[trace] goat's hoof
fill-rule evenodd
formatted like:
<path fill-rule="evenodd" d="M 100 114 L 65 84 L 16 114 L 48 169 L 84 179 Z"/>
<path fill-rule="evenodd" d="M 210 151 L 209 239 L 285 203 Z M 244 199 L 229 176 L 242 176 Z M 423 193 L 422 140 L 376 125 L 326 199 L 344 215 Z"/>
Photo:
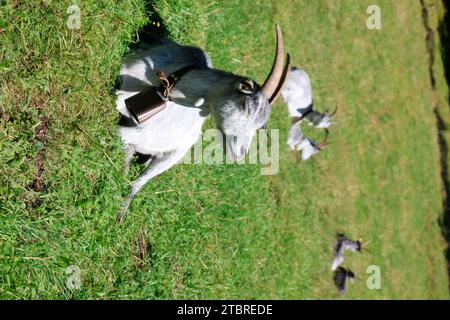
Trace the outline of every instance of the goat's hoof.
<path fill-rule="evenodd" d="M 127 208 L 121 208 L 116 217 L 116 222 L 117 224 L 121 223 L 124 219 L 127 213 Z"/>
<path fill-rule="evenodd" d="M 132 198 L 133 197 L 130 197 L 124 201 L 116 217 L 116 223 L 119 223 L 123 221 L 128 211 L 128 209 L 130 205 Z"/>

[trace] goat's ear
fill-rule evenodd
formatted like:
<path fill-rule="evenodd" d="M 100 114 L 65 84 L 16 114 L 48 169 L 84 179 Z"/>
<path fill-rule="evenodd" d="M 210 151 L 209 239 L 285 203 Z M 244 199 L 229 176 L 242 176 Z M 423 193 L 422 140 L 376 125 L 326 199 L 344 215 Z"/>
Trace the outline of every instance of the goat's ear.
<path fill-rule="evenodd" d="M 243 93 L 248 95 L 253 94 L 256 90 L 257 86 L 254 81 L 250 79 L 245 79 L 247 80 L 240 81 L 238 84 L 238 90 Z"/>

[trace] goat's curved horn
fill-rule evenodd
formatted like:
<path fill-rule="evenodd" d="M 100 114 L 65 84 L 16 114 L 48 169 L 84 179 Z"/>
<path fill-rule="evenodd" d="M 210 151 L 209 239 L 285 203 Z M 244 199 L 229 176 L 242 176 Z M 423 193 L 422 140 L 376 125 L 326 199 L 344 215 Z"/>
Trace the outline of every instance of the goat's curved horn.
<path fill-rule="evenodd" d="M 330 114 L 330 117 L 334 117 L 336 114 L 338 110 L 338 106 L 336 103 L 335 111 L 334 109 L 333 113 Z"/>
<path fill-rule="evenodd" d="M 284 53 L 284 46 L 283 37 L 280 26 L 276 23 L 276 35 L 277 39 L 276 44 L 276 49 L 274 61 L 270 72 L 261 89 L 261 93 L 270 101 L 274 101 L 274 95 L 279 85 L 283 75 Z"/>
<path fill-rule="evenodd" d="M 323 150 L 328 144 L 327 142 L 329 133 L 327 129 L 325 132 L 326 132 L 325 136 L 321 143 L 318 144 L 317 147 L 319 150 Z"/>
<path fill-rule="evenodd" d="M 274 93 L 269 101 L 272 104 L 278 97 L 279 96 L 284 85 L 291 70 L 290 54 L 287 54 L 286 64 L 283 71 L 282 76 L 280 80 L 279 84 Z"/>

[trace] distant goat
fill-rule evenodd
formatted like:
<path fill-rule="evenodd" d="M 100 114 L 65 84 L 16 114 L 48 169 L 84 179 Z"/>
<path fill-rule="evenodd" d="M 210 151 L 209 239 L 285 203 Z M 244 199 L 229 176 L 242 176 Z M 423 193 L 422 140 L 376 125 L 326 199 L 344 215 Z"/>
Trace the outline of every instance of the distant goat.
<path fill-rule="evenodd" d="M 344 261 L 344 254 L 346 250 L 352 251 L 353 252 L 357 252 L 361 253 L 365 246 L 368 242 L 362 244 L 361 240 L 351 240 L 344 235 L 345 234 L 338 233 L 336 237 L 336 241 L 333 250 L 333 259 L 332 263 L 331 270 L 336 270 Z"/>
<path fill-rule="evenodd" d="M 340 294 L 344 294 L 346 292 L 347 286 L 347 281 L 348 279 L 351 283 L 356 278 L 355 273 L 348 269 L 341 267 L 339 267 L 334 273 L 333 279 L 334 283 Z"/>
<path fill-rule="evenodd" d="M 147 167 L 131 185 L 131 191 L 118 216 L 118 220 L 122 219 L 135 195 L 150 179 L 174 166 L 189 150 L 199 137 L 204 120 L 210 113 L 226 139 L 226 152 L 230 159 L 237 161 L 243 158 L 249 149 L 252 138 L 257 130 L 265 125 L 270 115 L 271 106 L 278 96 L 289 73 L 290 67 L 289 54 L 284 68 L 284 48 L 281 30 L 277 24 L 276 29 L 277 41 L 275 57 L 271 72 L 261 87 L 251 79 L 214 69 L 208 56 L 199 48 L 178 45 L 170 40 L 155 39 L 150 43 L 144 43 L 125 59 L 120 75 L 120 86 L 117 92 L 117 109 L 123 116 L 118 130 L 126 149 L 126 169 L 134 154 L 142 155 L 146 160 Z M 161 82 L 155 73 L 160 70 L 169 75 L 189 66 L 189 71 L 182 76 L 171 90 L 167 107 L 142 124 L 135 121 L 126 108 L 125 100 L 151 86 L 156 86 Z"/>
<path fill-rule="evenodd" d="M 324 149 L 327 145 L 328 132 L 327 131 L 323 142 L 317 143 L 313 140 L 305 136 L 301 130 L 299 123 L 297 122 L 292 125 L 288 133 L 288 139 L 287 143 L 292 150 L 300 151 L 302 160 L 305 161 L 311 157 Z"/>
<path fill-rule="evenodd" d="M 288 77 L 286 83 L 281 92 L 282 95 L 285 102 L 288 106 L 289 116 L 293 118 L 293 122 L 298 122 L 304 119 L 310 124 L 317 128 L 327 129 L 333 124 L 332 121 L 336 113 L 337 109 L 329 115 L 328 111 L 321 113 L 313 110 L 313 101 L 311 83 L 308 75 L 305 70 L 294 67 Z"/>

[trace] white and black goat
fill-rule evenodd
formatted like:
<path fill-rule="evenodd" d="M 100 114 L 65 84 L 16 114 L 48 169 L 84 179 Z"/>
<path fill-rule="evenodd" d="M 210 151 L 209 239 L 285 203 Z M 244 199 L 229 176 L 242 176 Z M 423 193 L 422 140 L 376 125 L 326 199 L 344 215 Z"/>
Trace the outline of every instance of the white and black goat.
<path fill-rule="evenodd" d="M 334 283 L 340 294 L 344 294 L 346 292 L 347 288 L 347 281 L 349 281 L 353 283 L 353 281 L 356 277 L 355 273 L 348 269 L 341 267 L 339 267 L 334 273 L 333 279 Z"/>
<path fill-rule="evenodd" d="M 337 109 L 329 115 L 328 111 L 321 113 L 314 110 L 311 82 L 309 77 L 305 70 L 293 67 L 286 81 L 286 83 L 281 92 L 284 100 L 288 107 L 289 116 L 293 118 L 293 122 L 297 122 L 304 119 L 311 125 L 317 128 L 328 129 L 333 123 L 332 121 L 336 113 Z"/>
<path fill-rule="evenodd" d="M 242 159 L 248 151 L 252 138 L 258 129 L 265 125 L 270 115 L 271 105 L 279 95 L 290 70 L 289 55 L 284 67 L 284 49 L 282 33 L 280 28 L 277 24 L 276 29 L 277 42 L 275 57 L 272 69 L 261 87 L 251 79 L 214 69 L 208 56 L 201 49 L 177 44 L 167 39 L 156 39 L 150 43 L 143 43 L 125 59 L 120 74 L 120 80 L 117 95 L 117 109 L 123 116 L 118 129 L 126 150 L 125 169 L 135 153 L 147 157 L 146 168 L 136 180 L 132 182 L 130 195 L 126 199 L 118 216 L 119 221 L 123 218 L 134 196 L 149 180 L 167 170 L 179 162 L 199 138 L 204 121 L 209 114 L 213 117 L 217 127 L 226 137 L 226 152 L 229 158 L 235 161 Z M 125 103 L 126 99 L 152 86 L 157 86 L 160 81 L 155 72 L 163 71 L 168 75 L 188 66 L 195 66 L 182 76 L 171 90 L 166 107 L 143 124 L 136 122 L 127 110 Z"/>
<path fill-rule="evenodd" d="M 333 259 L 332 263 L 331 270 L 334 271 L 344 262 L 344 254 L 346 250 L 352 251 L 353 252 L 357 252 L 361 253 L 365 244 L 362 244 L 361 240 L 354 241 L 348 238 L 342 233 L 338 233 L 337 235 L 335 244 L 333 248 Z"/>
<path fill-rule="evenodd" d="M 323 150 L 327 145 L 328 131 L 326 131 L 326 135 L 322 142 L 318 143 L 311 139 L 305 136 L 301 130 L 299 123 L 295 121 L 292 125 L 288 133 L 288 139 L 287 143 L 290 148 L 295 151 L 301 151 L 301 158 L 304 162 L 312 156 Z"/>

